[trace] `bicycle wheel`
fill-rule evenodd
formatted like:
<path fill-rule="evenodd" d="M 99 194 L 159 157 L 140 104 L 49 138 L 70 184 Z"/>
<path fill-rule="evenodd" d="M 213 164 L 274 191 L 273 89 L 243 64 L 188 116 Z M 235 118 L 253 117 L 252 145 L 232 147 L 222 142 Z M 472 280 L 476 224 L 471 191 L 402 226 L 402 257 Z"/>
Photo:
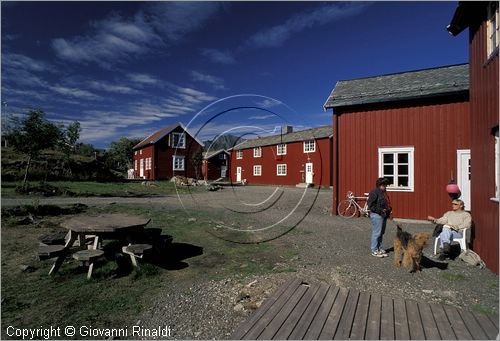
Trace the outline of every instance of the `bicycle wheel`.
<path fill-rule="evenodd" d="M 353 218 L 357 211 L 357 209 L 354 203 L 353 203 L 349 200 L 344 200 L 339 203 L 338 208 L 338 214 L 344 217 L 345 218 Z"/>

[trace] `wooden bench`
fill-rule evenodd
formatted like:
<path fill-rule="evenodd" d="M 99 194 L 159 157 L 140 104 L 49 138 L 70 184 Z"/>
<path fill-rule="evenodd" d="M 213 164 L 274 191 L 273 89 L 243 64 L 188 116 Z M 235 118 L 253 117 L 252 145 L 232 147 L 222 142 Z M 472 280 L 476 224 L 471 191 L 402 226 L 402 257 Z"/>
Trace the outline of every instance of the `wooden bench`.
<path fill-rule="evenodd" d="M 82 250 L 77 252 L 73 254 L 73 258 L 79 261 L 80 262 L 80 266 L 88 266 L 89 268 L 87 276 L 87 279 L 90 279 L 92 275 L 94 260 L 102 256 L 105 253 L 101 250 L 95 249 L 89 249 L 87 250 Z"/>
<path fill-rule="evenodd" d="M 152 245 L 148 244 L 131 244 L 122 248 L 122 252 L 129 255 L 132 263 L 136 268 L 138 265 L 136 258 L 143 258 L 145 252 L 151 249 L 152 249 Z"/>
<path fill-rule="evenodd" d="M 38 249 L 38 256 L 39 260 L 43 260 L 58 257 L 67 251 L 64 245 L 40 245 Z"/>
<path fill-rule="evenodd" d="M 42 246 L 47 245 L 64 245 L 66 241 L 67 233 L 65 232 L 57 232 L 55 233 L 47 234 L 40 237 L 39 240 Z"/>

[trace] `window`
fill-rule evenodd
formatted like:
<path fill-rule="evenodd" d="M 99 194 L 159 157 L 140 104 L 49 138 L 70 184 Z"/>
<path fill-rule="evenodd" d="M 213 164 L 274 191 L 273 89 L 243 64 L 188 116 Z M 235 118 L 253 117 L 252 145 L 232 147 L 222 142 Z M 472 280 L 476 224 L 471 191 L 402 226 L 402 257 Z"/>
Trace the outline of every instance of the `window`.
<path fill-rule="evenodd" d="M 495 154 L 494 158 L 495 164 L 495 201 L 499 201 L 500 197 L 500 164 L 499 166 L 500 160 L 500 152 L 499 129 L 497 126 L 494 131 L 495 145 Z"/>
<path fill-rule="evenodd" d="M 137 151 L 134 151 L 134 155 L 137 155 Z"/>
<path fill-rule="evenodd" d="M 487 33 L 487 56 L 488 58 L 497 51 L 499 42 L 498 43 L 499 35 L 499 13 L 498 2 L 490 2 L 488 9 Z"/>
<path fill-rule="evenodd" d="M 147 170 L 151 170 L 152 160 L 152 158 L 146 158 L 145 161 L 145 169 Z"/>
<path fill-rule="evenodd" d="M 253 149 L 254 158 L 259 157 L 261 157 L 262 153 L 262 151 L 261 147 L 257 147 Z"/>
<path fill-rule="evenodd" d="M 285 164 L 277 164 L 277 176 L 286 176 L 287 174 L 287 165 Z"/>
<path fill-rule="evenodd" d="M 286 146 L 286 144 L 278 144 L 277 147 L 277 155 L 286 155 L 287 151 Z"/>
<path fill-rule="evenodd" d="M 173 156 L 173 170 L 176 171 L 183 171 L 185 168 L 185 163 L 184 156 Z"/>
<path fill-rule="evenodd" d="M 413 170 L 413 163 L 414 147 L 391 147 L 389 148 L 379 148 L 379 177 L 384 177 L 388 179 L 390 183 L 387 190 L 400 191 L 414 191 Z"/>
<path fill-rule="evenodd" d="M 140 155 L 142 155 L 142 151 L 143 153 L 142 148 L 139 152 Z"/>
<path fill-rule="evenodd" d="M 226 159 L 226 155 L 224 153 L 220 153 L 222 154 L 219 154 L 219 159 L 221 160 L 225 160 Z"/>
<path fill-rule="evenodd" d="M 308 141 L 304 141 L 304 153 L 308 153 L 315 152 L 315 140 L 306 140 Z"/>
<path fill-rule="evenodd" d="M 138 160 L 135 160 L 134 165 L 134 169 L 137 170 L 137 166 Z"/>
<path fill-rule="evenodd" d="M 256 176 L 261 176 L 262 172 L 262 166 L 260 165 L 254 165 L 253 168 L 253 175 Z"/>
<path fill-rule="evenodd" d="M 172 147 L 175 148 L 185 148 L 185 133 L 174 133 L 176 132 L 172 133 Z"/>
<path fill-rule="evenodd" d="M 243 159 L 243 151 L 241 150 L 237 150 L 236 153 L 236 159 Z"/>

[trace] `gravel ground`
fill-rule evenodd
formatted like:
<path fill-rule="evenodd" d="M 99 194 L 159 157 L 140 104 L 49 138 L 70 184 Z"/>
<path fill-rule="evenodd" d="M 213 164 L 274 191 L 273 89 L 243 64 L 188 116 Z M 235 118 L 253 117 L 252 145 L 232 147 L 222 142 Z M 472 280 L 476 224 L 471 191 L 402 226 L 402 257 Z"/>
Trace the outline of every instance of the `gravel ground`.
<path fill-rule="evenodd" d="M 422 272 L 411 274 L 403 269 L 393 267 L 391 248 L 396 229 L 392 222 L 388 223 L 383 245 L 389 252 L 389 257 L 381 259 L 372 257 L 369 250 L 370 224 L 367 218 L 346 219 L 330 215 L 331 207 L 331 191 L 290 188 L 277 188 L 262 186 L 248 186 L 214 192 L 205 192 L 182 196 L 182 204 L 176 196 L 156 198 L 62 198 L 41 199 L 40 203 L 69 203 L 78 202 L 98 206 L 111 203 L 148 205 L 160 209 L 177 209 L 184 206 L 188 213 L 192 210 L 223 210 L 228 213 L 220 225 L 253 230 L 258 232 L 231 232 L 230 236 L 238 241 L 261 241 L 266 240 L 278 250 L 293 251 L 294 257 L 283 257 L 283 262 L 276 263 L 276 268 L 286 268 L 292 271 L 266 275 L 228 278 L 218 281 L 202 279 L 173 283 L 165 283 L 165 288 L 139 320 L 140 324 L 150 327 L 169 325 L 173 333 L 172 337 L 179 339 L 225 339 L 243 321 L 280 285 L 296 277 L 310 281 L 322 281 L 344 287 L 395 297 L 428 302 L 437 302 L 478 311 L 498 313 L 498 277 L 487 269 L 480 269 L 467 265 L 458 259 L 444 263 L 432 260 L 433 237 L 424 254 L 428 260 Z M 410 232 L 432 232 L 433 226 L 429 224 L 405 223 L 405 228 Z M 2 199 L 2 206 L 23 203 L 18 199 Z M 226 229 L 220 228 L 222 236 Z"/>

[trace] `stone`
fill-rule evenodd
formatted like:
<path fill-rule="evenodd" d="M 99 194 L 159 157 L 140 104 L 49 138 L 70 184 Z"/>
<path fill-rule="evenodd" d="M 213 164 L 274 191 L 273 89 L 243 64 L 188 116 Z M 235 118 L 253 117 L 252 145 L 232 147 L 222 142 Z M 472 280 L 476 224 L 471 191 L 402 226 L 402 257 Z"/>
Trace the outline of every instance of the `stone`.
<path fill-rule="evenodd" d="M 195 222 L 198 220 L 196 218 L 192 217 L 188 219 L 188 222 Z"/>
<path fill-rule="evenodd" d="M 243 304 L 239 303 L 235 305 L 233 309 L 234 309 L 234 311 L 238 312 L 242 312 L 244 311 L 244 307 Z"/>

